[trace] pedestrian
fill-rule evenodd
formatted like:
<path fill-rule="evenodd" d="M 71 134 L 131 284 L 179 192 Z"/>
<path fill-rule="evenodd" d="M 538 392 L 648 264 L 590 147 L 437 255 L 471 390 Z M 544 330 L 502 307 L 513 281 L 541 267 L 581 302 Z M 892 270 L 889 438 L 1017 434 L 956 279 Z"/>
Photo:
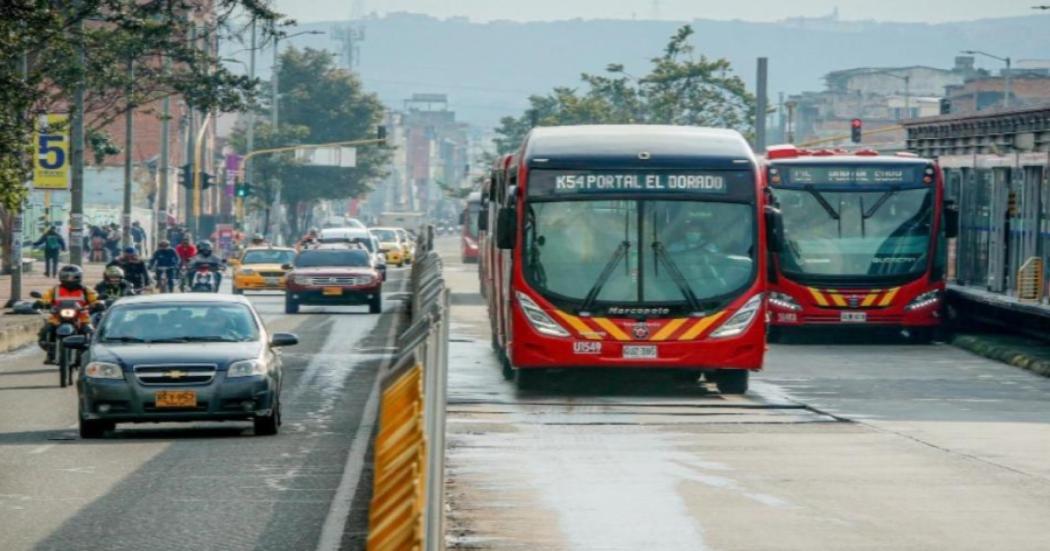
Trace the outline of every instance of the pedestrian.
<path fill-rule="evenodd" d="M 65 241 L 57 231 L 54 226 L 50 226 L 46 232 L 34 243 L 34 247 L 43 249 L 45 262 L 45 277 L 57 277 L 58 273 L 59 255 L 66 250 L 66 245 Z"/>
<path fill-rule="evenodd" d="M 135 247 L 141 256 L 145 254 L 146 231 L 141 226 L 139 221 L 134 221 L 130 229 L 130 233 Z"/>
<path fill-rule="evenodd" d="M 95 262 L 105 262 L 106 260 L 105 248 L 106 238 L 106 232 L 100 227 L 96 225 L 90 225 L 90 235 L 91 239 L 90 246 L 90 261 Z"/>
<path fill-rule="evenodd" d="M 120 246 L 121 236 L 120 227 L 115 223 L 111 223 L 106 234 L 105 245 L 109 253 L 110 262 L 116 260 L 120 255 Z"/>
<path fill-rule="evenodd" d="M 185 232 L 183 228 L 177 224 L 171 224 L 168 229 L 167 234 L 167 239 L 170 243 L 178 245 L 182 243 Z"/>

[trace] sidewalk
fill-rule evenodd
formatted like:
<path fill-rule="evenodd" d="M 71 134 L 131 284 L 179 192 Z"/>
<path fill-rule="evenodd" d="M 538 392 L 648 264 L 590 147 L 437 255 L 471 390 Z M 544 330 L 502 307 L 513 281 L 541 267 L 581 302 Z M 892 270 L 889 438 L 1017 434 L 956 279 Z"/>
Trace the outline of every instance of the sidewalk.
<path fill-rule="evenodd" d="M 34 262 L 33 272 L 23 272 L 22 277 L 22 300 L 30 300 L 29 293 L 34 290 L 42 292 L 58 283 L 57 278 L 48 278 L 43 275 L 44 266 L 43 262 Z M 84 281 L 87 286 L 92 287 L 101 280 L 105 265 L 101 263 L 89 263 L 84 265 L 85 276 Z M 0 275 L 0 305 L 5 305 L 10 297 L 11 287 L 11 275 Z"/>

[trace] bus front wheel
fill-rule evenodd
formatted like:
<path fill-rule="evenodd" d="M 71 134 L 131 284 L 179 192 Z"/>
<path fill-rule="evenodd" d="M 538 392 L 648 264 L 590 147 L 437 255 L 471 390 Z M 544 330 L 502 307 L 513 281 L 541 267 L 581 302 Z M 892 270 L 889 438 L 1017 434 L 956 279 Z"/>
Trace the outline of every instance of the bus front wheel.
<path fill-rule="evenodd" d="M 543 369 L 516 369 L 516 383 L 519 390 L 534 390 L 542 386 L 545 374 Z"/>
<path fill-rule="evenodd" d="M 741 369 L 730 369 L 728 370 L 719 370 L 713 373 L 715 382 L 718 389 L 721 394 L 734 395 L 741 395 L 746 393 L 748 389 L 749 375 L 750 371 Z"/>

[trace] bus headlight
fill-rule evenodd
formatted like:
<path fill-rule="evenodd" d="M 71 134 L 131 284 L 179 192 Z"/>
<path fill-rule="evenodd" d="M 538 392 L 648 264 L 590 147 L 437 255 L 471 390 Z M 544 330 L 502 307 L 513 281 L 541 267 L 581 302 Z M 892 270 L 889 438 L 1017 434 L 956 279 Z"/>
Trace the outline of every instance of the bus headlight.
<path fill-rule="evenodd" d="M 940 300 L 940 290 L 933 290 L 919 295 L 909 303 L 906 307 L 907 310 L 912 311 L 929 307 L 938 304 Z"/>
<path fill-rule="evenodd" d="M 788 294 L 777 292 L 771 292 L 769 295 L 769 303 L 772 305 L 782 309 L 793 311 L 798 311 L 802 309 L 801 305 L 792 297 Z"/>
<path fill-rule="evenodd" d="M 752 324 L 761 308 L 763 295 L 760 293 L 752 297 L 726 321 L 715 331 L 710 336 L 710 338 L 721 338 L 735 336 L 740 334 L 747 330 Z"/>
<path fill-rule="evenodd" d="M 570 337 L 570 333 L 556 322 L 545 312 L 527 295 L 518 291 L 516 295 L 522 310 L 530 324 L 539 332 L 545 335 L 560 337 Z"/>

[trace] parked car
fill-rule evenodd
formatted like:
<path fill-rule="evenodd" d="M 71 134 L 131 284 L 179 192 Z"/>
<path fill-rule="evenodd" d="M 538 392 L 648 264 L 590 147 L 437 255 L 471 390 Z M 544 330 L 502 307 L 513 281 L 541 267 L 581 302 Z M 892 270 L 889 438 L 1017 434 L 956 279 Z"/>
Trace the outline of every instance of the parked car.
<path fill-rule="evenodd" d="M 82 368 L 77 381 L 80 436 L 84 438 L 99 438 L 119 423 L 252 420 L 256 434 L 269 435 L 277 433 L 281 420 L 282 363 L 277 348 L 297 344 L 298 337 L 289 333 L 270 333 L 253 307 L 244 297 L 222 294 L 160 294 L 122 298 L 106 313 L 93 335 L 67 338 L 67 346 L 82 350 Z"/>
<path fill-rule="evenodd" d="M 368 305 L 370 313 L 377 314 L 382 312 L 382 292 L 383 276 L 377 266 L 373 255 L 362 245 L 349 246 L 342 243 L 329 243 L 299 252 L 288 276 L 285 297 L 285 313 L 297 314 L 301 305 Z"/>
<path fill-rule="evenodd" d="M 241 294 L 246 291 L 283 290 L 285 286 L 287 271 L 282 267 L 292 262 L 296 253 L 294 249 L 281 247 L 252 247 L 246 249 L 237 260 L 232 281 L 232 289 L 234 294 Z"/>

